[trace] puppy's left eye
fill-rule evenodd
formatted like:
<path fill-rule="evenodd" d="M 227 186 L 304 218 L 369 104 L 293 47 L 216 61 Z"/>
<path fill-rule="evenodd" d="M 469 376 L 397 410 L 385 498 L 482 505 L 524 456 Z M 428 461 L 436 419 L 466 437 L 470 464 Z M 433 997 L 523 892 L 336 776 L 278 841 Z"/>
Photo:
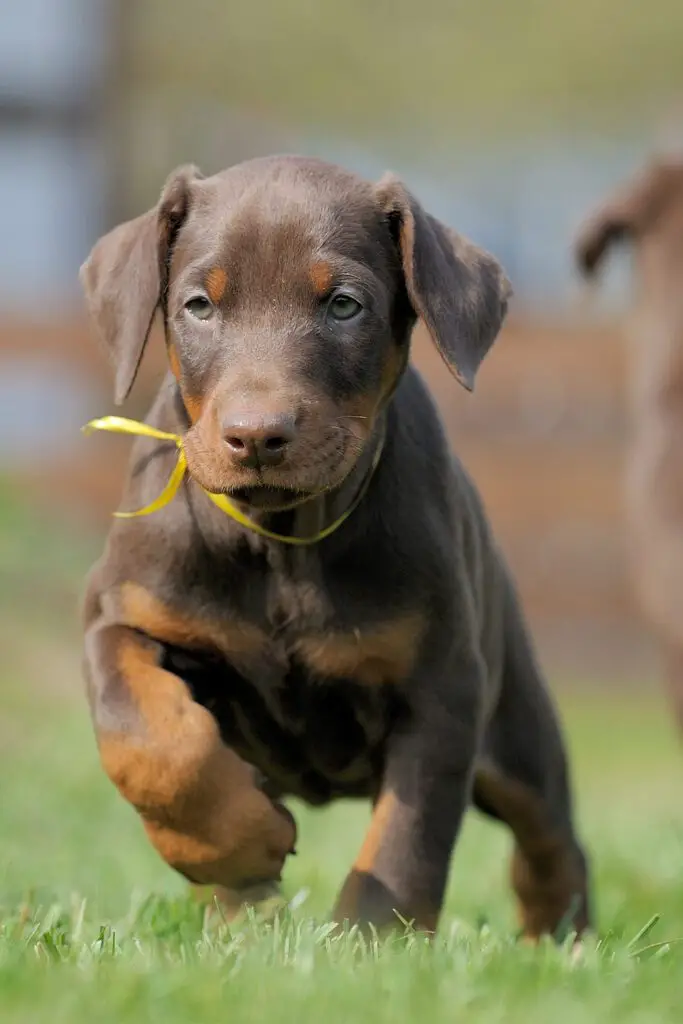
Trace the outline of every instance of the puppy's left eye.
<path fill-rule="evenodd" d="M 185 309 L 195 318 L 201 320 L 208 320 L 211 316 L 213 312 L 213 305 L 206 296 L 198 295 L 189 300 L 185 305 Z"/>
<path fill-rule="evenodd" d="M 361 304 L 355 299 L 348 295 L 339 293 L 330 300 L 328 307 L 328 312 L 335 320 L 344 321 L 350 320 L 358 314 L 362 309 Z"/>

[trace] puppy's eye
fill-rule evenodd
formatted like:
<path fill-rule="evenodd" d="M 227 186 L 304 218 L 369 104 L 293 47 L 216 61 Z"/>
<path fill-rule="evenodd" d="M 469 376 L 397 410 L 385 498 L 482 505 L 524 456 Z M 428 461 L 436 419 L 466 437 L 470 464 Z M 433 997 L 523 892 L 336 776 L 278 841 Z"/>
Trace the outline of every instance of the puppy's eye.
<path fill-rule="evenodd" d="M 185 309 L 194 317 L 203 321 L 207 320 L 212 316 L 214 309 L 212 304 L 207 297 L 199 295 L 189 300 L 185 305 Z"/>
<path fill-rule="evenodd" d="M 329 314 L 335 319 L 341 321 L 346 321 L 351 319 L 357 315 L 362 309 L 361 304 L 355 299 L 348 295 L 339 293 L 330 300 L 328 307 Z"/>

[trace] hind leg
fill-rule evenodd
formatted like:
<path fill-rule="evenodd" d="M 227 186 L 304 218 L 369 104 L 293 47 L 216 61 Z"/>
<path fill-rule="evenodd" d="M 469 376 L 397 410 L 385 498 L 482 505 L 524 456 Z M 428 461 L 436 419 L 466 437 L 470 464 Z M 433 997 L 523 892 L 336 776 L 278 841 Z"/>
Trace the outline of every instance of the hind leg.
<path fill-rule="evenodd" d="M 486 736 L 484 755 L 476 770 L 473 798 L 476 806 L 485 813 L 507 824 L 513 833 L 515 844 L 512 862 L 512 882 L 519 904 L 522 928 L 526 937 L 536 939 L 544 934 L 559 935 L 560 930 L 573 930 L 580 934 L 590 923 L 588 871 L 585 857 L 574 828 L 565 752 L 554 707 L 539 675 L 526 636 L 516 630 L 515 646 L 506 663 L 500 700 Z"/>
<path fill-rule="evenodd" d="M 588 881 L 585 856 L 568 823 L 561 824 L 543 796 L 530 786 L 519 782 L 491 763 L 484 765 L 477 771 L 473 801 L 481 810 L 506 823 L 514 833 L 515 845 L 512 859 L 511 878 L 518 901 L 522 928 L 525 937 L 536 940 L 546 933 L 561 939 L 565 930 L 581 933 L 589 926 Z"/>

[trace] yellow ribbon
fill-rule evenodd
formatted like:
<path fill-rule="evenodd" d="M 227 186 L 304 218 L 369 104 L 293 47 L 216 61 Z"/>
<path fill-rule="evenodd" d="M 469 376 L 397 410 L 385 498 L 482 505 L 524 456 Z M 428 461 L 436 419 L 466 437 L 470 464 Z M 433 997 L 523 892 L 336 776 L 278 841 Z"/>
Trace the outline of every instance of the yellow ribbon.
<path fill-rule="evenodd" d="M 113 415 L 92 420 L 82 428 L 86 435 L 96 431 L 106 431 L 116 433 L 141 436 L 173 442 L 178 450 L 177 462 L 166 486 L 156 499 L 142 508 L 129 512 L 114 512 L 114 517 L 129 518 L 151 514 L 170 503 L 177 493 L 188 469 L 182 435 L 166 432 L 141 422 Z M 315 535 L 305 538 L 281 535 L 271 531 L 250 519 L 225 494 L 215 494 L 201 487 L 210 500 L 227 515 L 242 526 L 266 538 L 293 545 L 309 545 L 319 542 L 335 532 L 357 507 L 365 495 L 380 459 L 383 447 L 383 441 L 377 447 L 371 468 L 361 489 L 352 503 L 338 519 Z"/>

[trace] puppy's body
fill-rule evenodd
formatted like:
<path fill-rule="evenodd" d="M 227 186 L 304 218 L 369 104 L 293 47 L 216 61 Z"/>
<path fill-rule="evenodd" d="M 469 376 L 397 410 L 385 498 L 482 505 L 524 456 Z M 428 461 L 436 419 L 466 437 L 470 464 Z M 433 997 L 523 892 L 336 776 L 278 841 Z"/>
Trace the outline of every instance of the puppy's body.
<path fill-rule="evenodd" d="M 162 388 L 148 422 L 184 437 L 191 477 L 173 503 L 151 518 L 116 523 L 103 558 L 92 574 L 86 606 L 87 662 L 91 701 L 105 769 L 142 815 L 150 837 L 167 861 L 194 881 L 236 886 L 276 877 L 295 837 L 292 822 L 278 800 L 292 793 L 316 805 L 347 795 L 371 798 L 375 808 L 369 832 L 338 900 L 336 918 L 390 924 L 396 911 L 431 931 L 437 924 L 453 845 L 468 801 L 508 823 L 516 837 L 513 877 L 528 935 L 554 930 L 571 909 L 577 929 L 588 923 L 584 857 L 574 833 L 563 749 L 552 707 L 530 649 L 515 595 L 471 482 L 450 454 L 434 405 L 415 370 L 405 369 L 414 315 L 421 314 L 455 372 L 468 385 L 503 316 L 507 286 L 495 262 L 437 224 L 393 181 L 372 187 L 323 163 L 289 160 L 257 162 L 195 188 L 170 251 L 168 281 L 152 285 L 151 312 L 161 294 L 173 374 Z M 144 439 L 136 443 L 124 507 L 138 508 L 159 494 L 174 467 L 175 448 Z M 254 520 L 285 537 L 311 537 L 363 497 L 341 526 L 321 542 L 297 547 L 262 537 L 229 520 L 197 485 L 237 496 Z M 175 301 L 206 314 L 181 288 L 193 271 L 210 294 L 212 329 L 198 346 L 174 310 Z M 208 210 L 221 228 L 218 252 L 195 216 Z M 265 448 L 263 421 L 277 404 L 277 444 Z M 260 410 L 256 434 L 245 411 Z M 88 285 L 101 304 L 101 280 Z M 137 319 L 149 325 L 150 308 Z"/>

